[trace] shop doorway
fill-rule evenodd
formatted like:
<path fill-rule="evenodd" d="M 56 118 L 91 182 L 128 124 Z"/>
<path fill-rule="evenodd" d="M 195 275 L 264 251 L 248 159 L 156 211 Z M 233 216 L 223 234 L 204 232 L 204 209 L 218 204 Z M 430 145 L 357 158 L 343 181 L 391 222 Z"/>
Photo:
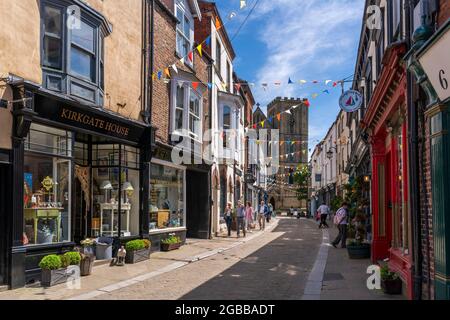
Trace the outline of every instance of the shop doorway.
<path fill-rule="evenodd" d="M 7 220 L 8 214 L 11 214 L 12 208 L 11 203 L 12 196 L 11 192 L 12 186 L 12 167 L 10 164 L 6 164 L 0 163 L 0 285 L 6 284 L 7 278 L 7 251 L 8 253 L 7 246 L 8 247 L 6 235 L 7 235 Z"/>
<path fill-rule="evenodd" d="M 186 172 L 186 185 L 189 186 L 186 191 L 186 215 L 187 237 L 192 238 L 209 239 L 210 235 L 210 231 L 211 219 L 209 209 L 209 204 L 210 192 L 209 181 L 207 172 L 200 172 L 188 170 Z"/>

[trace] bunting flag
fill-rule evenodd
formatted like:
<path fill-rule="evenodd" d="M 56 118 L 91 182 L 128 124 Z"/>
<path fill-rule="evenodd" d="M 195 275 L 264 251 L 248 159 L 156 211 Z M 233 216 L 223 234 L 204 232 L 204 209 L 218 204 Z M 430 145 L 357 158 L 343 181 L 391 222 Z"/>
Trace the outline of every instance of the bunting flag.
<path fill-rule="evenodd" d="M 272 123 L 272 118 L 274 117 L 271 117 L 266 120 L 270 123 Z"/>
<path fill-rule="evenodd" d="M 276 115 L 278 116 L 277 117 L 278 121 L 280 121 L 281 117 L 281 113 L 280 113 Z"/>
<path fill-rule="evenodd" d="M 289 78 L 288 83 L 289 84 L 293 84 L 294 82 L 290 79 L 292 78 Z"/>
<path fill-rule="evenodd" d="M 192 82 L 192 88 L 195 90 L 199 89 L 198 88 L 199 82 Z"/>
<path fill-rule="evenodd" d="M 287 110 L 284 112 L 291 115 L 292 114 L 290 110 Z"/>
<path fill-rule="evenodd" d="M 217 17 L 216 16 L 215 26 L 217 30 L 221 28 L 222 24 L 221 26 L 220 19 Z"/>
<path fill-rule="evenodd" d="M 325 93 L 330 94 L 329 90 L 324 90 L 323 93 Z"/>
<path fill-rule="evenodd" d="M 171 78 L 170 77 L 170 73 L 169 68 L 165 68 L 164 70 L 164 74 L 168 76 L 167 77 Z"/>
<path fill-rule="evenodd" d="M 193 53 L 191 50 L 188 54 L 188 58 L 191 63 L 193 63 Z"/>
<path fill-rule="evenodd" d="M 241 84 L 237 83 L 236 85 L 235 83 L 235 87 L 237 91 L 239 91 L 241 87 Z"/>
<path fill-rule="evenodd" d="M 199 53 L 200 57 L 202 57 L 202 44 L 201 44 L 196 47 L 196 48 Z"/>
<path fill-rule="evenodd" d="M 264 125 L 265 121 L 264 119 L 261 123 L 261 124 L 264 129 Z"/>
<path fill-rule="evenodd" d="M 333 87 L 336 87 L 337 86 L 337 82 L 334 82 L 333 85 Z"/>
<path fill-rule="evenodd" d="M 331 80 L 326 80 L 325 83 L 325 85 L 327 85 L 333 81 Z"/>
<path fill-rule="evenodd" d="M 160 79 L 161 81 L 162 75 L 162 71 L 158 71 L 157 76 L 159 81 Z"/>
<path fill-rule="evenodd" d="M 240 0 L 240 8 L 241 10 L 247 6 L 246 1 L 247 0 Z"/>
<path fill-rule="evenodd" d="M 281 141 L 280 144 L 280 146 L 283 146 L 284 142 L 285 141 Z"/>
<path fill-rule="evenodd" d="M 281 81 L 276 81 L 278 82 L 274 82 L 274 85 L 279 86 L 281 85 Z"/>
<path fill-rule="evenodd" d="M 228 17 L 229 20 L 233 19 L 236 15 L 236 13 L 235 12 L 231 12 Z"/>
<path fill-rule="evenodd" d="M 255 130 L 257 128 L 257 124 L 254 124 L 253 127 Z"/>
<path fill-rule="evenodd" d="M 156 77 L 156 73 L 152 73 L 152 80 L 154 81 Z"/>
<path fill-rule="evenodd" d="M 306 107 L 310 107 L 310 105 L 309 100 L 305 100 L 304 103 L 304 104 Z"/>
<path fill-rule="evenodd" d="M 211 44 L 211 36 L 209 36 L 204 40 L 206 41 L 204 41 L 207 46 L 210 46 Z"/>
<path fill-rule="evenodd" d="M 207 85 L 209 89 L 212 89 L 213 88 L 213 84 L 212 83 L 208 83 Z"/>
<path fill-rule="evenodd" d="M 317 84 L 319 82 L 317 80 L 313 80 L 312 82 L 313 84 Z"/>
<path fill-rule="evenodd" d="M 312 95 L 313 100 L 314 99 L 318 97 L 318 95 L 319 94 L 315 93 L 313 94 Z"/>
<path fill-rule="evenodd" d="M 299 83 L 301 84 L 305 84 L 308 82 L 305 80 L 300 80 Z"/>
<path fill-rule="evenodd" d="M 182 65 L 185 64 L 185 58 L 184 57 L 179 60 Z"/>
<path fill-rule="evenodd" d="M 295 145 L 296 141 L 293 141 L 292 140 L 291 145 Z"/>
<path fill-rule="evenodd" d="M 172 68 L 174 71 L 174 72 L 178 74 L 178 70 L 175 63 L 174 65 L 173 63 Z"/>

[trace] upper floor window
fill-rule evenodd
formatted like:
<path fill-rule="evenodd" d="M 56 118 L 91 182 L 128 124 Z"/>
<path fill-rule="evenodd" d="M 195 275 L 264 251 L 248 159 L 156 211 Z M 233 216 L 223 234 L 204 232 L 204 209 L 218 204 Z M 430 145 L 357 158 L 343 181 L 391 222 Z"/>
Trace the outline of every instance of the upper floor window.
<path fill-rule="evenodd" d="M 46 0 L 41 2 L 42 48 L 43 86 L 48 89 L 71 95 L 99 105 L 103 105 L 104 75 L 104 37 L 110 33 L 111 29 L 103 17 L 91 9 L 87 5 L 77 1 L 66 1 Z"/>
<path fill-rule="evenodd" d="M 226 78 L 228 89 L 228 91 L 231 93 L 233 89 L 232 83 L 231 80 L 231 66 L 228 60 L 227 62 L 227 66 L 226 73 L 227 71 Z"/>
<path fill-rule="evenodd" d="M 216 44 L 216 57 L 215 61 L 216 67 L 218 69 L 219 75 L 221 72 L 221 64 L 222 66 L 221 59 L 221 55 L 222 51 L 220 42 L 217 39 Z"/>
<path fill-rule="evenodd" d="M 177 53 L 182 57 L 186 57 L 193 46 L 194 33 L 193 28 L 193 18 L 189 8 L 189 4 L 184 0 L 177 0 L 175 5 L 176 15 L 179 21 L 176 30 L 177 30 L 176 37 L 177 44 L 176 49 Z M 185 59 L 186 63 L 191 63 L 189 59 Z"/>
<path fill-rule="evenodd" d="M 172 96 L 172 113 L 172 133 L 182 135 L 184 131 L 188 133 L 190 138 L 198 140 L 202 138 L 202 104 L 201 95 L 188 84 L 188 82 L 183 82 L 173 81 Z"/>
<path fill-rule="evenodd" d="M 401 22 L 402 0 L 392 0 L 389 2 L 390 8 L 390 35 L 389 33 L 390 38 L 390 42 L 394 42 L 400 39 Z"/>
<path fill-rule="evenodd" d="M 223 146 L 225 148 L 227 148 L 229 144 L 228 141 L 228 137 L 226 136 L 227 132 L 230 132 L 232 126 L 231 113 L 231 109 L 229 106 L 225 105 L 224 107 L 223 105 L 223 129 L 224 133 Z"/>

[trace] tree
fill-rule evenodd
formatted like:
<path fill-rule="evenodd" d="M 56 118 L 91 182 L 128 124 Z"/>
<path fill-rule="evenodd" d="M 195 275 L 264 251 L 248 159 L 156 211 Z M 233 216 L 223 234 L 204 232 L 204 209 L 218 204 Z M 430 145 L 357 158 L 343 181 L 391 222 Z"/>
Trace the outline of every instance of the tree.
<path fill-rule="evenodd" d="M 309 179 L 311 175 L 308 167 L 306 166 L 301 166 L 303 167 L 298 167 L 297 170 L 294 174 L 294 182 L 297 186 L 297 194 L 298 200 L 308 200 L 309 196 L 308 192 L 309 180 Z"/>

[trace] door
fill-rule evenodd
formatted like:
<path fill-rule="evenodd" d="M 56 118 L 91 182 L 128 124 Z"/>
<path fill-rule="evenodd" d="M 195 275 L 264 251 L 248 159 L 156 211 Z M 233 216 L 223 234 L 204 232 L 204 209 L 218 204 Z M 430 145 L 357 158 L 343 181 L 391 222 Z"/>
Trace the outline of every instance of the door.
<path fill-rule="evenodd" d="M 210 191 L 208 173 L 199 172 L 187 170 L 186 175 L 186 215 L 187 237 L 192 238 L 209 239 L 210 235 L 210 228 L 211 222 L 209 197 L 210 199 Z"/>
<path fill-rule="evenodd" d="M 7 253 L 8 243 L 7 232 L 8 228 L 7 224 L 8 220 L 8 215 L 11 214 L 12 194 L 11 195 L 12 177 L 12 167 L 10 164 L 6 164 L 0 163 L 0 285 L 6 284 L 7 278 L 7 272 L 8 258 Z"/>

